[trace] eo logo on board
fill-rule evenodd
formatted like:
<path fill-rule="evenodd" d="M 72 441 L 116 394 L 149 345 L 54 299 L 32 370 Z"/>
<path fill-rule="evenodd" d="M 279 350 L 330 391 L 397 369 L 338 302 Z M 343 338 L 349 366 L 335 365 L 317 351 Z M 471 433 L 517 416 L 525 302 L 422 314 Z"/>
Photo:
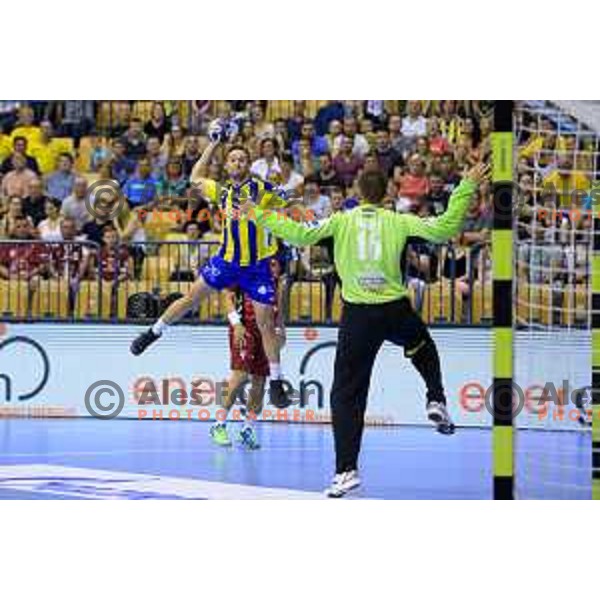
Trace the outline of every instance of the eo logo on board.
<path fill-rule="evenodd" d="M 18 377 L 14 374 L 4 373 L 0 373 L 0 384 L 4 382 L 4 393 L 3 397 L 6 402 L 10 402 L 15 399 L 19 401 L 26 401 L 31 399 L 37 395 L 45 386 L 49 378 L 50 372 L 50 364 L 48 356 L 45 350 L 37 341 L 25 336 L 13 336 L 0 342 L 0 364 L 3 362 L 1 354 L 8 347 L 14 345 L 23 345 L 31 347 L 35 350 L 39 358 L 35 360 L 41 361 L 42 367 L 42 375 L 33 379 L 29 365 L 29 359 L 24 365 L 21 372 Z"/>

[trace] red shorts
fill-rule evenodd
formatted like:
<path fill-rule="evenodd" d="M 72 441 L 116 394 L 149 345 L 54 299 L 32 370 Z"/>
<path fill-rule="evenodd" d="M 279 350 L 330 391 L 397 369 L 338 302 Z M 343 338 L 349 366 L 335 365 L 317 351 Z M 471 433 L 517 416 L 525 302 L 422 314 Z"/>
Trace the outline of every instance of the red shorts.
<path fill-rule="evenodd" d="M 230 366 L 232 370 L 242 371 L 252 375 L 263 377 L 268 377 L 270 373 L 269 361 L 265 353 L 260 332 L 257 326 L 256 325 L 246 328 L 243 352 L 242 353 L 234 343 L 233 332 L 233 328 L 229 326 L 229 341 L 231 362 Z"/>

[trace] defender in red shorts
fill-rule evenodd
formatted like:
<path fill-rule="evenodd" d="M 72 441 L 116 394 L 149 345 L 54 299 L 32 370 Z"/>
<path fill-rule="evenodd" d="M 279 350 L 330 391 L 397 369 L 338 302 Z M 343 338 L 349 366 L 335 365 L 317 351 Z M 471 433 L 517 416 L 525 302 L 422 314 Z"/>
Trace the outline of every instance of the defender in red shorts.
<path fill-rule="evenodd" d="M 263 407 L 263 399 L 265 391 L 265 383 L 270 374 L 269 362 L 263 346 L 261 334 L 257 324 L 252 299 L 237 286 L 227 291 L 226 297 L 229 325 L 230 363 L 231 372 L 228 383 L 228 396 L 217 415 L 217 423 L 210 429 L 210 434 L 215 443 L 222 446 L 231 446 L 231 442 L 227 429 L 227 416 L 236 399 L 241 398 L 249 381 L 250 385 L 247 402 L 242 407 L 244 421 L 237 437 L 240 444 L 250 449 L 260 449 L 255 430 L 254 424 Z M 282 300 L 283 286 L 281 282 L 282 264 L 276 259 L 272 259 L 270 265 L 276 284 L 276 302 L 275 306 L 276 332 L 280 339 L 281 347 L 285 344 L 285 330 L 283 321 Z"/>

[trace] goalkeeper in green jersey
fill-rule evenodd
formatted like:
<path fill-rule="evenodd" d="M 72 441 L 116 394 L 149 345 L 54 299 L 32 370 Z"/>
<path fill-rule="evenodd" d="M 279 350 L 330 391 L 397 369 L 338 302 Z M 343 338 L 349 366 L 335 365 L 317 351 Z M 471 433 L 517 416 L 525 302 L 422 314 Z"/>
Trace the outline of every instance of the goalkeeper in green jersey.
<path fill-rule="evenodd" d="M 380 206 L 386 192 L 386 177 L 380 172 L 366 172 L 358 179 L 362 203 L 352 211 L 337 213 L 325 220 L 312 223 L 300 223 L 268 208 L 244 207 L 244 212 L 278 237 L 297 246 L 313 245 L 325 238 L 333 237 L 335 265 L 342 284 L 343 312 L 339 328 L 331 400 L 331 407 L 336 459 L 336 470 L 332 485 L 325 492 L 332 497 L 339 497 L 360 484 L 357 466 L 372 368 L 377 354 L 384 340 L 402 346 L 405 353 L 424 380 L 427 390 L 426 407 L 427 415 L 441 433 L 449 434 L 455 431 L 447 409 L 437 348 L 426 326 L 411 305 L 401 272 L 400 258 L 408 237 L 414 236 L 438 243 L 446 241 L 460 232 L 472 197 L 478 185 L 488 175 L 488 166 L 479 164 L 469 170 L 452 195 L 445 213 L 435 218 L 420 218 L 414 215 L 393 213 Z"/>

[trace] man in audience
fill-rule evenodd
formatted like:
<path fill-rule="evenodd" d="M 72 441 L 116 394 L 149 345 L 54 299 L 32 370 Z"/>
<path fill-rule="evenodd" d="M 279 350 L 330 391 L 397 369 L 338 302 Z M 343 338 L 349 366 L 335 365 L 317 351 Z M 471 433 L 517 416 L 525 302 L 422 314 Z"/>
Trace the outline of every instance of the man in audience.
<path fill-rule="evenodd" d="M 112 150 L 113 156 L 111 162 L 112 177 L 121 185 L 124 185 L 127 180 L 135 170 L 135 161 L 126 156 L 126 146 L 122 139 L 114 139 L 112 146 Z"/>
<path fill-rule="evenodd" d="M 81 230 L 85 223 L 92 218 L 85 201 L 88 187 L 87 180 L 82 177 L 77 177 L 73 186 L 73 192 L 63 200 L 61 210 L 62 216 L 72 218 L 75 222 L 78 230 Z M 97 203 L 95 207 L 96 210 L 101 203 Z"/>
<path fill-rule="evenodd" d="M 25 198 L 30 183 L 37 179 L 37 174 L 26 166 L 26 157 L 20 154 L 14 154 L 11 160 L 13 168 L 2 179 L 1 189 L 2 196 L 6 197 L 17 196 L 21 198 Z"/>
<path fill-rule="evenodd" d="M 143 124 L 141 120 L 137 118 L 132 118 L 128 129 L 121 139 L 125 147 L 125 155 L 130 159 L 137 160 L 146 154 L 146 137 L 143 130 Z"/>
<path fill-rule="evenodd" d="M 46 180 L 46 190 L 49 195 L 62 201 L 72 193 L 75 182 L 76 176 L 74 172 L 74 161 L 72 156 L 68 153 L 60 153 L 58 163 L 58 169 L 49 175 Z"/>
<path fill-rule="evenodd" d="M 6 174 L 14 168 L 12 160 L 14 156 L 19 155 L 25 157 L 26 168 L 27 168 L 37 174 L 40 172 L 38 164 L 35 158 L 27 153 L 28 145 L 27 138 L 23 136 L 15 136 L 13 139 L 13 152 L 2 163 L 0 167 L 0 172 Z"/>
<path fill-rule="evenodd" d="M 162 151 L 160 140 L 157 136 L 150 136 L 147 140 L 146 148 L 147 152 L 147 157 L 150 162 L 153 179 L 160 180 L 164 177 L 166 167 L 168 160 L 167 156 Z"/>
<path fill-rule="evenodd" d="M 408 114 L 402 121 L 402 127 L 401 132 L 404 137 L 415 138 L 426 136 L 427 132 L 427 119 L 421 115 L 421 105 L 420 101 L 409 101 L 408 106 Z"/>
<path fill-rule="evenodd" d="M 160 187 L 160 181 L 155 178 L 152 174 L 152 168 L 149 158 L 143 157 L 138 162 L 137 170 L 136 174 L 128 179 L 124 187 L 123 192 L 132 208 L 151 208 L 158 198 Z"/>
<path fill-rule="evenodd" d="M 376 141 L 374 151 L 380 168 L 388 178 L 392 175 L 395 167 L 403 165 L 403 158 L 393 147 L 390 140 L 390 135 L 388 131 L 384 129 L 379 129 L 376 134 Z"/>
<path fill-rule="evenodd" d="M 315 134 L 314 123 L 310 120 L 305 120 L 302 125 L 301 128 L 300 138 L 293 141 L 292 144 L 292 153 L 296 162 L 298 162 L 300 157 L 300 140 L 305 140 L 309 145 L 312 155 L 316 157 L 328 152 L 329 150 L 327 142 L 325 138 Z"/>
<path fill-rule="evenodd" d="M 340 186 L 342 183 L 334 168 L 332 155 L 329 153 L 325 153 L 319 157 L 319 167 L 320 165 L 318 176 L 319 185 L 325 189 L 336 186 Z"/>
<path fill-rule="evenodd" d="M 35 227 L 44 219 L 46 218 L 45 207 L 47 201 L 49 197 L 44 192 L 42 180 L 38 177 L 30 181 L 27 187 L 27 194 L 23 199 L 23 214 L 30 217 Z"/>

